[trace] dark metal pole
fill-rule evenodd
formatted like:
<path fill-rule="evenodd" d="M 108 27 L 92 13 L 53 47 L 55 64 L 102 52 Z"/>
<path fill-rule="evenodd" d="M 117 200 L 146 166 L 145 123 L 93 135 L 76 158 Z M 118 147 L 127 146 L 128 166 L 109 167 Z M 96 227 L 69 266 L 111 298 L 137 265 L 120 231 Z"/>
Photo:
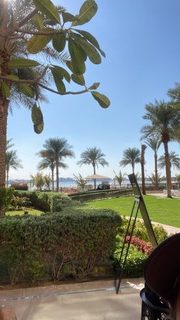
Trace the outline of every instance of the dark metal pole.
<path fill-rule="evenodd" d="M 145 195 L 146 195 L 145 180 L 144 168 L 145 160 L 144 158 L 145 150 L 147 146 L 143 144 L 141 146 L 141 168 L 142 184 L 142 194 Z"/>

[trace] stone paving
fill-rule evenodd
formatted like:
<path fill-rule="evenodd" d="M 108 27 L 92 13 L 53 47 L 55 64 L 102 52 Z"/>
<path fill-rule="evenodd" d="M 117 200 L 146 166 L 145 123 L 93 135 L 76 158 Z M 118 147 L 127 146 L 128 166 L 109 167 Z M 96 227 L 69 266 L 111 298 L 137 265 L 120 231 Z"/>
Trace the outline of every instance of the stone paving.
<path fill-rule="evenodd" d="M 114 320 L 140 320 L 141 302 L 139 294 L 140 290 L 143 286 L 143 278 L 137 279 L 123 280 L 121 284 L 119 295 L 116 294 L 114 289 L 113 280 L 98 281 L 75 284 L 57 285 L 45 287 L 8 290 L 0 290 L 0 298 L 1 310 L 10 310 L 12 315 L 16 313 L 16 320 L 53 320 L 57 319 L 74 320 L 105 320 L 109 319 Z M 7 318 L 7 320 L 14 320 L 15 318 L 12 316 Z"/>

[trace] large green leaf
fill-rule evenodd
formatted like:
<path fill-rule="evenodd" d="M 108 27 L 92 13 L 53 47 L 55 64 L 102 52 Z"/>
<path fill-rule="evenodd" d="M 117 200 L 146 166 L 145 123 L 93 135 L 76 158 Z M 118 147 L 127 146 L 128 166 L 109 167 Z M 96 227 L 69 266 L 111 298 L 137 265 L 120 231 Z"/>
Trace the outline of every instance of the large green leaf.
<path fill-rule="evenodd" d="M 27 48 L 29 52 L 34 54 L 39 52 L 42 51 L 47 44 L 51 41 L 52 35 L 35 35 L 31 37 L 27 44 Z M 45 29 L 42 30 L 45 31 Z"/>
<path fill-rule="evenodd" d="M 71 77 L 74 82 L 80 85 L 85 85 L 85 80 L 83 76 L 84 75 L 78 75 L 72 74 Z"/>
<path fill-rule="evenodd" d="M 91 90 L 95 90 L 99 87 L 100 83 L 99 82 L 94 82 L 96 83 L 92 83 L 94 84 L 92 85 L 87 89 Z"/>
<path fill-rule="evenodd" d="M 54 49 L 58 51 L 58 52 L 62 52 L 64 50 L 66 43 L 66 34 L 64 33 L 59 33 L 61 34 L 57 34 L 53 35 L 52 40 L 52 42 Z"/>
<path fill-rule="evenodd" d="M 60 22 L 60 18 L 59 15 L 58 10 L 53 3 L 49 0 L 33 0 L 34 3 L 37 8 L 50 19 L 59 23 Z"/>
<path fill-rule="evenodd" d="M 39 134 L 43 131 L 44 127 L 44 123 L 43 122 L 39 124 L 35 124 L 34 127 L 34 129 L 35 133 Z"/>
<path fill-rule="evenodd" d="M 19 91 L 26 95 L 27 96 L 33 98 L 35 93 L 33 89 L 27 84 L 23 83 L 20 83 L 19 86 Z"/>
<path fill-rule="evenodd" d="M 103 57 L 105 57 L 105 55 L 104 51 L 102 51 L 97 40 L 96 39 L 92 34 L 86 31 L 77 29 L 73 29 L 75 30 L 88 40 L 89 42 L 99 50 Z"/>
<path fill-rule="evenodd" d="M 94 15 L 96 14 L 98 7 L 95 1 L 93 0 L 86 0 L 81 7 L 79 13 L 76 17 L 77 20 L 73 22 L 73 26 L 80 25 L 84 24 L 91 20 Z"/>
<path fill-rule="evenodd" d="M 63 80 L 63 76 L 62 73 L 57 69 L 59 68 L 51 68 L 51 70 L 56 86 L 59 93 L 64 94 L 66 92 L 66 88 L 64 84 L 62 78 Z"/>
<path fill-rule="evenodd" d="M 44 21 L 42 15 L 38 14 L 35 14 L 32 19 L 32 20 L 35 25 L 39 30 L 44 28 Z"/>
<path fill-rule="evenodd" d="M 105 95 L 98 93 L 100 92 L 95 91 L 91 91 L 91 93 L 94 98 L 99 104 L 100 106 L 104 108 L 108 108 L 110 104 L 110 100 Z"/>
<path fill-rule="evenodd" d="M 66 11 L 63 11 L 62 13 L 63 21 L 64 23 L 69 22 L 75 21 L 76 19 L 76 17 L 70 13 Z"/>
<path fill-rule="evenodd" d="M 96 48 L 83 38 L 78 36 L 75 34 L 73 34 L 74 40 L 77 45 L 79 45 L 89 58 L 92 63 L 96 64 L 100 64 L 101 62 L 101 57 L 99 53 L 96 49 Z"/>
<path fill-rule="evenodd" d="M 9 68 L 29 68 L 38 66 L 39 64 L 38 62 L 30 59 L 20 58 L 13 58 L 15 59 L 11 59 L 8 64 Z"/>
<path fill-rule="evenodd" d="M 1 90 L 4 97 L 7 98 L 10 96 L 10 89 L 8 85 L 4 80 L 1 84 Z"/>
<path fill-rule="evenodd" d="M 63 68 L 56 65 L 53 65 L 53 69 L 55 69 L 57 74 L 58 74 L 61 79 L 65 78 L 67 82 L 70 82 L 71 78 L 68 72 Z"/>
<path fill-rule="evenodd" d="M 38 125 L 42 123 L 43 123 L 43 117 L 40 107 L 39 107 L 35 104 L 34 104 L 31 110 L 31 114 L 32 122 L 35 124 L 33 125 Z"/>
<path fill-rule="evenodd" d="M 9 74 L 11 75 L 7 75 L 6 78 L 13 81 L 19 80 L 19 77 L 17 75 Z"/>
<path fill-rule="evenodd" d="M 73 73 L 82 75 L 85 71 L 85 64 L 84 62 L 85 58 L 84 53 L 81 47 L 77 44 L 71 39 L 69 39 L 68 46 L 71 58 L 72 65 L 73 69 Z"/>

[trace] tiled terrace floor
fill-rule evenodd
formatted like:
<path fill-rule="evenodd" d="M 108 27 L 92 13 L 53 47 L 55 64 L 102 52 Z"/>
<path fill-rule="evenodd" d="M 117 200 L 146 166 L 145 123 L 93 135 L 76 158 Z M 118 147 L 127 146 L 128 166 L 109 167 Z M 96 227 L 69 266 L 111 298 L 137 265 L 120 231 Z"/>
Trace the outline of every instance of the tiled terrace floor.
<path fill-rule="evenodd" d="M 59 319 L 68 320 L 122 320 L 140 320 L 141 302 L 139 295 L 140 290 L 143 286 L 143 279 L 122 280 L 120 291 L 118 295 L 115 292 L 112 280 L 88 282 L 77 284 L 68 284 L 64 285 L 33 288 L 9 290 L 0 290 L 0 300 L 1 308 L 12 308 L 15 313 L 18 320 L 55 320 Z"/>

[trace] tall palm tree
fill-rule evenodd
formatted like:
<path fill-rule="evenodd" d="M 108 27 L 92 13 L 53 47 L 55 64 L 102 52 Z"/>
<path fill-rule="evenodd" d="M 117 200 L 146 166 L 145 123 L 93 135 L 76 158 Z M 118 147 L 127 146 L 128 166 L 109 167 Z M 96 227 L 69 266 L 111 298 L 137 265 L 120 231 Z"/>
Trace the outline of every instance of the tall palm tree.
<path fill-rule="evenodd" d="M 180 112 L 174 109 L 171 104 L 156 100 L 154 104 L 149 104 L 145 106 L 146 112 L 143 118 L 150 121 L 150 125 L 147 125 L 142 128 L 142 132 L 145 139 L 152 135 L 154 133 L 160 135 L 160 139 L 164 146 L 165 157 L 166 167 L 166 175 L 167 193 L 167 197 L 172 197 L 171 192 L 171 175 L 169 155 L 168 146 L 169 142 L 174 139 L 176 130 L 180 125 Z"/>
<path fill-rule="evenodd" d="M 50 157 L 52 156 L 47 153 L 49 152 L 44 151 L 40 151 L 38 155 L 41 157 L 42 157 L 42 159 L 38 166 L 38 169 L 42 170 L 45 169 L 50 168 L 51 174 L 52 189 L 54 192 L 54 178 L 55 162 L 54 157 Z"/>
<path fill-rule="evenodd" d="M 72 146 L 68 144 L 67 140 L 64 138 L 51 138 L 47 140 L 46 140 L 43 146 L 44 149 L 40 151 L 40 154 L 45 156 L 44 157 L 44 158 L 49 160 L 50 159 L 54 161 L 56 173 L 56 191 L 59 191 L 59 169 L 60 167 L 65 169 L 67 166 L 63 161 L 64 158 L 70 157 L 74 157 L 74 153 L 72 150 Z"/>
<path fill-rule="evenodd" d="M 7 150 L 6 153 L 5 163 L 6 173 L 6 185 L 8 188 L 9 178 L 9 172 L 10 168 L 12 168 L 16 170 L 19 168 L 22 168 L 21 161 L 18 159 L 17 152 L 16 150 Z"/>
<path fill-rule="evenodd" d="M 158 167 L 157 163 L 158 159 L 158 155 L 157 153 L 159 148 L 161 144 L 160 136 L 158 135 L 152 134 L 152 135 L 148 137 L 145 141 L 145 144 L 151 148 L 154 152 L 154 171 L 155 175 L 154 173 L 155 186 L 156 190 L 158 187 L 158 180 L 159 182 L 158 175 Z"/>
<path fill-rule="evenodd" d="M 179 155 L 172 151 L 172 152 L 169 153 L 170 166 L 172 169 L 172 167 L 176 169 L 180 169 L 180 159 Z M 162 156 L 160 157 L 159 157 L 158 161 L 158 165 L 160 169 L 164 169 L 166 166 L 165 158 L 166 157 Z"/>
<path fill-rule="evenodd" d="M 126 167 L 124 166 L 131 165 L 132 167 L 132 172 L 135 173 L 134 171 L 135 169 L 135 165 L 136 163 L 140 163 L 141 157 L 140 150 L 136 148 L 129 148 L 125 150 L 124 149 L 123 156 L 123 157 L 121 161 L 120 160 L 120 165 Z"/>
<path fill-rule="evenodd" d="M 101 150 L 100 148 L 94 147 L 90 147 L 92 148 L 88 148 L 83 152 L 82 152 L 80 156 L 81 160 L 80 160 L 76 163 L 81 166 L 82 165 L 92 165 L 93 169 L 93 173 L 95 176 L 96 172 L 96 167 L 98 167 L 98 165 L 104 166 L 108 166 L 109 165 L 107 161 L 105 159 L 105 155 Z M 96 189 L 96 179 L 94 179 L 94 189 Z"/>

